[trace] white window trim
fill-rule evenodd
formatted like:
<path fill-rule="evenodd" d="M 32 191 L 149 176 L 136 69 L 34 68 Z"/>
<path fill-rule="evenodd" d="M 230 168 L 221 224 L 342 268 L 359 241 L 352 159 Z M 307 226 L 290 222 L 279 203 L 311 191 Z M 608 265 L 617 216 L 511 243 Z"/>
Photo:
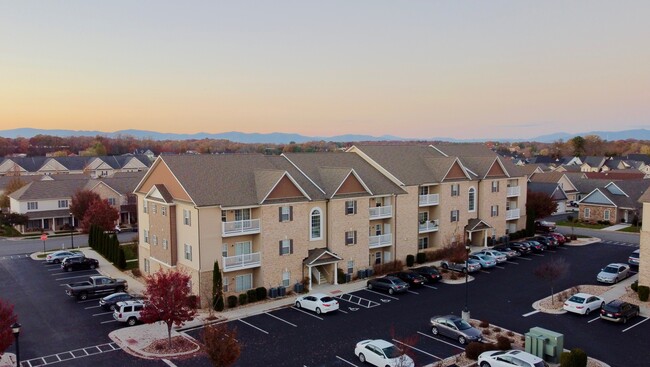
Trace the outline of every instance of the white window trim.
<path fill-rule="evenodd" d="M 311 241 L 315 240 L 319 240 L 323 239 L 324 226 L 323 223 L 324 223 L 323 216 L 323 212 L 321 208 L 317 207 L 310 210 L 309 221 L 309 237 Z M 315 212 L 318 212 L 320 225 L 319 226 L 319 236 L 314 238 L 313 233 L 313 229 L 312 218 Z"/>
<path fill-rule="evenodd" d="M 291 240 L 287 239 L 283 239 L 282 241 L 281 239 L 281 249 L 282 253 L 281 256 L 291 255 Z"/>
<path fill-rule="evenodd" d="M 468 191 L 468 203 L 469 201 L 468 207 L 468 211 L 471 212 L 476 212 L 476 190 L 474 187 L 470 187 Z M 473 195 L 473 199 L 469 197 L 471 193 Z"/>
<path fill-rule="evenodd" d="M 282 286 L 287 287 L 291 286 L 290 285 L 291 279 L 291 272 L 289 271 L 283 271 L 282 276 Z"/>

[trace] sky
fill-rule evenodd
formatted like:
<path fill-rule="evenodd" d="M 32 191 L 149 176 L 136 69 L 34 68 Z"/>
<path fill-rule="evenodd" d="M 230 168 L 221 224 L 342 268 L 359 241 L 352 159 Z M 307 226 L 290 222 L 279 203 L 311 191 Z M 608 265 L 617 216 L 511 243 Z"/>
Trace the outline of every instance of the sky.
<path fill-rule="evenodd" d="M 597 130 L 612 131 L 650 127 L 650 1 L 527 1 L 395 0 L 247 1 L 131 1 L 22 0 L 0 2 L 0 129 L 30 128 L 114 131 L 126 129 L 150 130 L 167 133 L 280 132 L 324 137 L 346 134 L 385 135 L 423 139 L 446 137 L 459 139 L 528 138 L 558 132 L 579 133 Z"/>

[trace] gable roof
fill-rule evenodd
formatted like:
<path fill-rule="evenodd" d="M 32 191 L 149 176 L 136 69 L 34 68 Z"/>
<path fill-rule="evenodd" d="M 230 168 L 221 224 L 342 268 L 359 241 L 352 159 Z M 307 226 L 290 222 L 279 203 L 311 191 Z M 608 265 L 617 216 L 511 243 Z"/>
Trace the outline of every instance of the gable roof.
<path fill-rule="evenodd" d="M 590 198 L 594 196 L 601 195 L 607 198 L 615 206 L 622 208 L 626 208 L 639 209 L 642 204 L 642 200 L 650 187 L 650 180 L 632 180 L 628 181 L 623 181 L 611 182 L 601 187 L 596 188 L 580 201 L 582 203 L 590 203 Z M 596 204 L 602 205 L 602 203 L 598 202 Z"/>
<path fill-rule="evenodd" d="M 87 179 L 73 180 L 59 180 L 33 181 L 10 194 L 8 196 L 16 200 L 22 201 L 29 200 L 43 200 L 65 198 L 71 198 L 77 190 L 84 189 L 88 183 L 88 179 Z"/>
<path fill-rule="evenodd" d="M 567 200 L 568 198 L 564 190 L 560 187 L 558 183 L 548 182 L 532 182 L 528 184 L 528 190 L 532 192 L 538 192 L 542 193 L 546 195 L 550 198 L 555 201 L 563 200 Z"/>
<path fill-rule="evenodd" d="M 642 179 L 646 176 L 644 173 L 636 170 L 612 170 L 604 172 L 584 172 L 586 178 L 593 179 L 623 180 L 635 180 Z"/>

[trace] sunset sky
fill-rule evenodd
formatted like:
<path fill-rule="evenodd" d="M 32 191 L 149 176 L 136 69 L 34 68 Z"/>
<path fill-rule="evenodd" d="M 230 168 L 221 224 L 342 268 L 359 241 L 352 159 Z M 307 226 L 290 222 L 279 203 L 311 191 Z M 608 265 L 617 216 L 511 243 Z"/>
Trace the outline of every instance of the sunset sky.
<path fill-rule="evenodd" d="M 43 1 L 0 1 L 0 129 L 31 128 L 114 131 L 128 128 L 178 133 L 242 131 L 252 133 L 286 132 L 314 136 L 331 136 L 343 134 L 392 135 L 408 138 L 448 137 L 461 139 L 526 138 L 557 132 L 577 133 L 596 130 L 612 131 L 650 127 L 650 1 L 459 1 L 385 1 L 381 0 L 311 1 Z"/>

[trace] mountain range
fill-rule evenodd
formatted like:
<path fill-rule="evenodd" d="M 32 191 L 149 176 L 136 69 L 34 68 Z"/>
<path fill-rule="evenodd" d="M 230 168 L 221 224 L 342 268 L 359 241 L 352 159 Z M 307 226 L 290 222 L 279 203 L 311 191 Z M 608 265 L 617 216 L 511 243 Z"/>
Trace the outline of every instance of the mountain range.
<path fill-rule="evenodd" d="M 0 137 L 11 138 L 23 137 L 28 138 L 38 135 L 47 135 L 64 137 L 79 136 L 104 136 L 114 138 L 120 136 L 130 136 L 140 139 L 162 140 L 221 139 L 242 143 L 259 143 L 274 144 L 303 143 L 313 141 L 349 142 L 368 141 L 407 141 L 416 140 L 462 142 L 472 142 L 485 141 L 480 139 L 459 139 L 443 137 L 424 137 L 417 139 L 400 137 L 389 135 L 376 136 L 347 134 L 327 137 L 315 136 L 307 136 L 289 133 L 247 133 L 237 132 L 180 134 L 131 129 L 112 132 L 107 132 L 92 130 L 73 130 L 51 129 L 17 128 L 17 129 L 0 130 Z M 531 141 L 543 143 L 550 143 L 560 140 L 567 141 L 576 136 L 598 135 L 601 139 L 610 141 L 631 139 L 642 140 L 650 140 L 650 129 L 634 129 L 633 130 L 611 131 L 595 131 L 572 134 L 562 132 L 525 139 L 506 138 L 500 139 L 488 139 L 494 141 L 509 142 L 516 141 Z"/>

